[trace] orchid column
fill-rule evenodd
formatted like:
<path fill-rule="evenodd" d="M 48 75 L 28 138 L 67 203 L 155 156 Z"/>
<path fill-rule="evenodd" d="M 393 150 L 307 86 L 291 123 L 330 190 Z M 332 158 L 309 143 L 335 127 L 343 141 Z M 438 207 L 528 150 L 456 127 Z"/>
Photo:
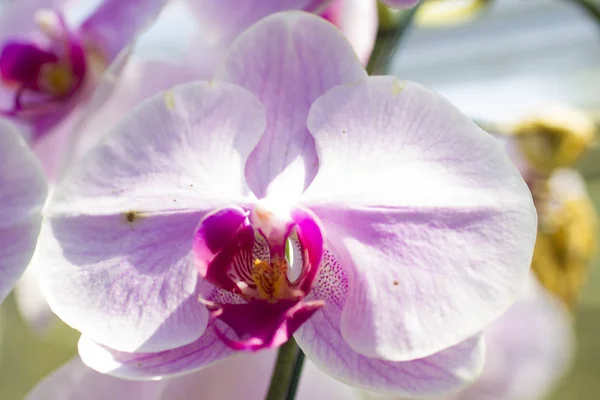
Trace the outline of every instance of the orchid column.
<path fill-rule="evenodd" d="M 234 42 L 213 81 L 182 84 L 141 103 L 86 155 L 59 186 L 49 206 L 36 257 L 50 307 L 65 321 L 83 333 L 78 349 L 84 362 L 98 371 L 136 380 L 190 372 L 242 351 L 256 351 L 281 345 L 293 335 L 312 362 L 339 380 L 370 390 L 413 396 L 440 395 L 469 384 L 480 371 L 483 359 L 480 332 L 512 304 L 527 274 L 535 238 L 536 216 L 527 186 L 496 141 L 438 95 L 418 85 L 388 77 L 368 77 L 348 42 L 332 25 L 318 17 L 298 11 L 271 15 L 251 27 Z"/>

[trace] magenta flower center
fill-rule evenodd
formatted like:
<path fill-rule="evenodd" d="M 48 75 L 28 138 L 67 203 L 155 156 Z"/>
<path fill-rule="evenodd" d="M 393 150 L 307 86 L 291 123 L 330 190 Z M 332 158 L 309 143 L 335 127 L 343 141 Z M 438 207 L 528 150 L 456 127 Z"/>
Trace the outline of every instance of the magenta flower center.
<path fill-rule="evenodd" d="M 304 301 L 316 278 L 323 251 L 323 238 L 315 216 L 300 208 L 278 213 L 263 202 L 259 202 L 252 209 L 232 208 L 221 209 L 204 218 L 199 227 L 194 242 L 195 263 L 201 276 L 217 288 L 211 299 L 204 300 L 213 316 L 223 322 L 237 334 L 238 340 L 222 336 L 232 348 L 255 350 L 280 345 L 316 311 L 324 304 L 319 301 Z"/>
<path fill-rule="evenodd" d="M 72 32 L 68 29 L 62 16 L 55 12 L 47 10 L 40 10 L 35 16 L 39 22 L 41 35 L 38 40 L 20 39 L 7 40 L 2 46 L 0 53 L 0 83 L 7 89 L 13 91 L 13 103 L 12 108 L 0 111 L 4 116 L 39 117 L 54 111 L 66 100 L 78 90 L 83 82 L 86 74 L 86 63 L 85 52 L 82 41 Z"/>

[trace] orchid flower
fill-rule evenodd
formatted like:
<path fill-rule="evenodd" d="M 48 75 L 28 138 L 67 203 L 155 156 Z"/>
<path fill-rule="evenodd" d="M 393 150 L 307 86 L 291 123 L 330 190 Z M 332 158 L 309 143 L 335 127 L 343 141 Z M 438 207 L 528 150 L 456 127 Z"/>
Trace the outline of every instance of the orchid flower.
<path fill-rule="evenodd" d="M 368 77 L 348 42 L 331 24 L 311 14 L 290 11 L 265 18 L 237 37 L 213 81 L 183 84 L 144 101 L 77 163 L 57 188 L 48 207 L 36 255 L 43 290 L 52 309 L 62 320 L 83 333 L 78 349 L 84 363 L 97 371 L 135 380 L 190 372 L 243 350 L 254 351 L 280 346 L 293 334 L 303 351 L 317 366 L 343 382 L 370 390 L 414 395 L 439 394 L 455 390 L 475 378 L 483 362 L 480 332 L 510 306 L 527 274 L 535 238 L 536 215 L 528 188 L 498 143 L 440 96 L 418 85 L 389 77 Z"/>
<path fill-rule="evenodd" d="M 0 202 L 2 206 L 0 210 L 0 240 L 2 244 L 0 252 L 0 303 L 4 300 L 25 269 L 32 256 L 41 224 L 41 210 L 47 195 L 47 187 L 41 167 L 35 157 L 28 148 L 15 128 L 4 121 L 0 121 Z"/>
<path fill-rule="evenodd" d="M 88 400 L 128 400 L 132 399 L 159 400 L 221 399 L 225 400 L 242 398 L 249 400 L 263 400 L 267 392 L 276 354 L 274 350 L 250 354 L 240 354 L 215 365 L 190 374 L 157 381 L 138 381 L 121 379 L 99 373 L 89 368 L 78 357 L 72 360 L 39 383 L 27 396 L 25 400 L 42 400 L 60 397 L 61 400 L 78 400 L 84 398 Z M 316 398 L 326 398 L 332 400 L 360 400 L 359 394 L 356 390 L 328 376 L 307 360 L 304 366 L 298 387 L 296 400 L 312 400 Z"/>
<path fill-rule="evenodd" d="M 141 27 L 149 23 L 161 9 L 166 0 L 143 0 L 137 1 L 103 0 L 90 12 L 88 2 L 80 1 L 75 3 L 62 0 L 18 0 L 4 7 L 0 15 L 0 115 L 10 119 L 19 126 L 34 145 L 49 175 L 53 176 L 60 159 L 58 155 L 73 131 L 74 118 L 69 118 L 90 95 L 105 69 L 129 43 Z M 52 139 L 41 140 L 50 132 L 54 132 Z M 83 19 L 74 14 L 87 14 Z"/>

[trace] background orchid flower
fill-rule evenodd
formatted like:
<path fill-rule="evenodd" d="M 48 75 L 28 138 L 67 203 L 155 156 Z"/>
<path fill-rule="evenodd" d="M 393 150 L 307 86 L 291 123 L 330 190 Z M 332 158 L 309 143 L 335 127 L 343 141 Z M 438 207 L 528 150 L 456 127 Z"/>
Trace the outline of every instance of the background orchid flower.
<path fill-rule="evenodd" d="M 263 400 L 267 392 L 277 352 L 271 350 L 252 354 L 240 354 L 212 366 L 190 374 L 157 381 L 138 381 L 121 379 L 99 373 L 89 368 L 78 358 L 72 360 L 39 383 L 26 398 L 26 400 L 43 400 L 60 396 L 60 400 L 103 400 L 107 399 L 118 400 L 140 399 L 149 400 L 188 400 L 196 398 L 209 399 L 232 399 Z M 316 398 L 325 398 L 333 400 L 360 400 L 360 394 L 354 389 L 328 376 L 307 360 L 300 379 L 296 400 L 312 400 Z"/>
<path fill-rule="evenodd" d="M 546 399 L 560 379 L 570 368 L 573 355 L 573 335 L 571 318 L 566 308 L 553 296 L 542 288 L 534 276 L 531 275 L 518 301 L 500 318 L 486 330 L 486 363 L 482 374 L 476 383 L 453 398 L 453 400 L 539 400 Z"/>
<path fill-rule="evenodd" d="M 51 307 L 65 322 L 84 333 L 78 347 L 84 363 L 100 372 L 136 379 L 187 373 L 240 351 L 277 347 L 293 334 L 302 349 L 317 366 L 339 380 L 365 389 L 416 396 L 439 394 L 455 390 L 475 378 L 483 362 L 480 332 L 512 304 L 527 273 L 535 237 L 536 215 L 527 186 L 498 144 L 444 99 L 421 86 L 389 77 L 368 77 L 351 47 L 337 29 L 320 17 L 294 11 L 266 17 L 236 39 L 214 81 L 183 84 L 143 102 L 77 164 L 57 188 L 48 209 L 37 252 L 42 288 Z"/>
<path fill-rule="evenodd" d="M 166 0 L 144 0 L 134 1 L 106 0 L 93 3 L 82 1 L 76 2 L 60 0 L 19 0 L 6 5 L 0 14 L 0 115 L 9 118 L 20 127 L 34 145 L 50 177 L 60 161 L 61 151 L 69 140 L 75 124 L 74 118 L 68 118 L 91 94 L 105 69 L 129 43 L 141 28 L 148 24 L 159 12 Z M 53 138 L 45 138 L 50 131 L 54 131 Z"/>
<path fill-rule="evenodd" d="M 15 128 L 4 121 L 0 121 L 0 237 L 1 244 L 0 249 L 0 303 L 4 300 L 27 266 L 34 250 L 41 224 L 41 209 L 46 199 L 47 187 L 41 167 L 35 157 L 28 148 Z"/>

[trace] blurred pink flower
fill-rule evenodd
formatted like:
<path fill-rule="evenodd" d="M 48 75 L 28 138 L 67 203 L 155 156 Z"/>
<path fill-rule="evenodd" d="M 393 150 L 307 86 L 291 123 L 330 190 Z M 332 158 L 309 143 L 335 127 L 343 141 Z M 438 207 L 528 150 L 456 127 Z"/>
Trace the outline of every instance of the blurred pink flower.
<path fill-rule="evenodd" d="M 84 18 L 74 22 L 69 13 L 78 7 L 90 7 L 83 1 L 75 2 L 67 0 L 18 0 L 5 5 L 0 14 L 0 116 L 6 117 L 19 126 L 38 154 L 48 175 L 53 178 L 60 161 L 60 155 L 72 134 L 76 118 L 97 84 L 104 70 L 130 42 L 140 29 L 148 24 L 159 12 L 166 0 L 104 0 Z"/>

